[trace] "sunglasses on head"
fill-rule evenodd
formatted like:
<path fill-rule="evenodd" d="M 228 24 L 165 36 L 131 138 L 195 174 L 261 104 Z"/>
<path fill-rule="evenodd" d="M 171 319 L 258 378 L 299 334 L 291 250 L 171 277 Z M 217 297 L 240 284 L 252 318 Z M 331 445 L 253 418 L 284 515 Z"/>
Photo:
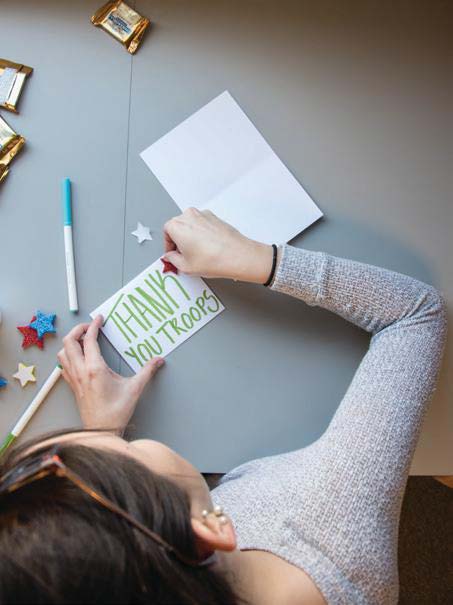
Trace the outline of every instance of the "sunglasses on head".
<path fill-rule="evenodd" d="M 215 553 L 202 561 L 196 561 L 186 557 L 166 541 L 158 534 L 153 531 L 132 516 L 126 511 L 88 485 L 80 476 L 65 465 L 58 454 L 58 445 L 49 451 L 26 460 L 6 473 L 0 479 L 0 497 L 5 494 L 14 492 L 31 483 L 52 475 L 66 479 L 103 507 L 126 520 L 130 524 L 178 559 L 181 562 L 192 567 L 197 567 L 209 565 L 215 561 Z"/>

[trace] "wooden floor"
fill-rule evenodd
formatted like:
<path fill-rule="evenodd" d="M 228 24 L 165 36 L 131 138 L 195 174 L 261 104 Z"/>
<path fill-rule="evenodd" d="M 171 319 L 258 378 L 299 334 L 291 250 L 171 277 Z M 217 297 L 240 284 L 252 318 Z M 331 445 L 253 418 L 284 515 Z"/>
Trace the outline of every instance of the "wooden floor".
<path fill-rule="evenodd" d="M 433 478 L 452 489 L 453 487 L 453 476 L 437 476 Z"/>
<path fill-rule="evenodd" d="M 449 605 L 453 600 L 453 477 L 416 477 L 409 478 L 403 503 L 400 523 L 399 552 L 400 596 L 399 605 Z M 204 476 L 211 488 L 215 487 L 222 476 L 212 474 Z"/>

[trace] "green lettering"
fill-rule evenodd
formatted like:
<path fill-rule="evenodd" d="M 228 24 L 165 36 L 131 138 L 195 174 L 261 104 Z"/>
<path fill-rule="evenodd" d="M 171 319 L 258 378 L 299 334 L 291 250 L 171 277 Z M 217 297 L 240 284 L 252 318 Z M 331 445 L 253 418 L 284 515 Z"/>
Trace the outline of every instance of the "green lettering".
<path fill-rule="evenodd" d="M 138 344 L 137 349 L 142 358 L 145 362 L 146 362 L 153 357 L 150 350 L 146 344 L 147 343 L 142 343 Z M 142 351 L 144 350 L 145 352 Z"/>
<path fill-rule="evenodd" d="M 210 299 L 212 299 L 215 303 L 217 308 L 213 309 L 208 305 L 207 308 L 210 312 L 214 313 L 219 310 L 220 306 L 220 303 L 216 296 L 212 293 L 208 295 L 207 290 L 203 290 L 203 296 L 206 301 Z"/>
<path fill-rule="evenodd" d="M 137 287 L 136 290 L 153 308 L 160 316 L 160 320 L 165 319 L 167 313 L 169 315 L 174 315 L 174 310 L 163 298 L 156 290 L 150 282 L 146 278 L 144 281 L 149 288 L 156 294 L 159 300 L 157 300 L 140 287 Z M 177 304 L 175 302 L 176 308 L 178 308 Z"/>
<path fill-rule="evenodd" d="M 205 316 L 207 315 L 207 312 L 205 308 L 205 303 L 206 303 L 205 299 L 201 296 L 199 297 L 197 297 L 196 302 L 197 307 L 202 311 Z"/>
<path fill-rule="evenodd" d="M 163 349 L 158 340 L 153 336 L 151 337 L 153 344 L 147 339 L 144 341 L 147 346 L 154 357 L 154 355 L 158 355 L 162 354 L 163 350 Z"/>
<path fill-rule="evenodd" d="M 111 316 L 113 315 L 110 316 L 117 328 L 118 328 L 125 338 L 129 343 L 132 342 L 132 341 L 122 327 L 120 323 L 116 320 L 115 316 Z"/>
<path fill-rule="evenodd" d="M 121 316 L 117 309 L 111 316 L 115 324 L 124 335 L 128 342 L 132 342 L 131 341 L 125 330 L 128 330 L 131 335 L 136 339 L 137 335 L 132 328 L 128 325 L 131 320 L 135 319 L 134 315 L 130 313 L 130 308 L 129 310 L 125 304 L 127 310 L 129 311 L 129 316 L 125 317 Z"/>
<path fill-rule="evenodd" d="M 192 319 L 190 315 L 187 313 L 182 313 L 181 318 L 182 321 L 184 325 L 187 329 L 191 329 L 192 328 L 194 324 Z"/>
<path fill-rule="evenodd" d="M 139 358 L 137 353 L 133 347 L 130 347 L 128 350 L 124 350 L 124 354 L 134 359 L 138 362 L 141 367 L 143 366 L 143 363 L 141 359 Z"/>
<path fill-rule="evenodd" d="M 154 311 L 135 296 L 132 294 L 128 294 L 128 298 L 131 303 L 135 308 L 137 312 L 141 315 L 149 328 L 153 328 L 153 323 L 145 316 L 148 314 L 152 316 L 154 320 L 156 320 L 160 322 L 162 318 L 156 315 Z M 141 295 L 140 288 L 137 289 Z"/>
<path fill-rule="evenodd" d="M 162 331 L 163 331 L 165 335 L 173 345 L 175 342 L 169 333 L 167 332 L 166 327 L 170 322 L 168 320 L 163 324 L 162 324 L 158 330 L 157 329 L 156 334 L 158 334 Z"/>
<path fill-rule="evenodd" d="M 193 307 L 193 306 L 189 308 L 189 312 L 192 319 L 195 322 L 199 321 L 201 318 L 201 314 L 200 310 L 196 307 Z M 198 316 L 195 315 L 195 311 L 197 315 L 198 313 Z"/>
<path fill-rule="evenodd" d="M 155 271 L 155 276 L 148 274 L 149 277 L 158 288 L 176 305 L 176 308 L 179 308 L 179 304 L 175 300 L 166 290 L 166 281 L 169 280 L 171 284 L 176 284 L 184 295 L 186 300 L 190 300 L 190 296 L 181 284 L 177 277 L 173 275 L 164 275 L 158 270 Z"/>
<path fill-rule="evenodd" d="M 176 334 L 177 336 L 188 331 L 178 325 L 176 317 L 168 320 L 170 323 Z"/>
<path fill-rule="evenodd" d="M 123 302 L 123 306 L 130 314 L 130 316 L 127 321 L 128 322 L 133 318 L 138 324 L 142 329 L 148 330 L 148 326 L 147 325 L 140 316 L 135 313 L 133 309 L 125 302 Z"/>
<path fill-rule="evenodd" d="M 131 340 L 127 334 L 122 327 L 119 321 L 115 318 L 114 314 L 118 306 L 124 295 L 125 294 L 121 294 L 116 301 L 104 321 L 104 325 L 106 325 L 109 320 L 112 319 L 117 327 L 129 343 Z"/>

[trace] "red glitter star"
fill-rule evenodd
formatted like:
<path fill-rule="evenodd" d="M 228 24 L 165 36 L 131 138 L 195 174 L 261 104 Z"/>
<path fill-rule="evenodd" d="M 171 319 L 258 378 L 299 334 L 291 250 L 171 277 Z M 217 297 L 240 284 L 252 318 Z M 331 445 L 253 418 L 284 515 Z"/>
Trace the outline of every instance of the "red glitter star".
<path fill-rule="evenodd" d="M 168 261 L 163 258 L 160 259 L 164 266 L 163 271 L 163 273 L 172 272 L 176 274 L 178 274 L 178 270 L 172 263 Z"/>
<path fill-rule="evenodd" d="M 22 348 L 25 349 L 33 345 L 35 345 L 42 350 L 44 345 L 43 338 L 38 338 L 37 331 L 27 325 L 28 326 L 18 326 L 17 329 L 22 333 L 23 337 Z M 36 320 L 36 316 L 33 316 L 30 322 L 31 323 Z"/>

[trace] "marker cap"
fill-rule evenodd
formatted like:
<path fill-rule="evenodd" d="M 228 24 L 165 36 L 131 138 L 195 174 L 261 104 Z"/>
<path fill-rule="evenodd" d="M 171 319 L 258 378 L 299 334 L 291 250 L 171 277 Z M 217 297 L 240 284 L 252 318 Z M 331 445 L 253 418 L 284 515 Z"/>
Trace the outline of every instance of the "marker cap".
<path fill-rule="evenodd" d="M 72 226 L 72 219 L 71 196 L 71 182 L 69 178 L 65 178 L 62 182 L 62 199 L 63 217 L 63 221 L 65 226 Z"/>

